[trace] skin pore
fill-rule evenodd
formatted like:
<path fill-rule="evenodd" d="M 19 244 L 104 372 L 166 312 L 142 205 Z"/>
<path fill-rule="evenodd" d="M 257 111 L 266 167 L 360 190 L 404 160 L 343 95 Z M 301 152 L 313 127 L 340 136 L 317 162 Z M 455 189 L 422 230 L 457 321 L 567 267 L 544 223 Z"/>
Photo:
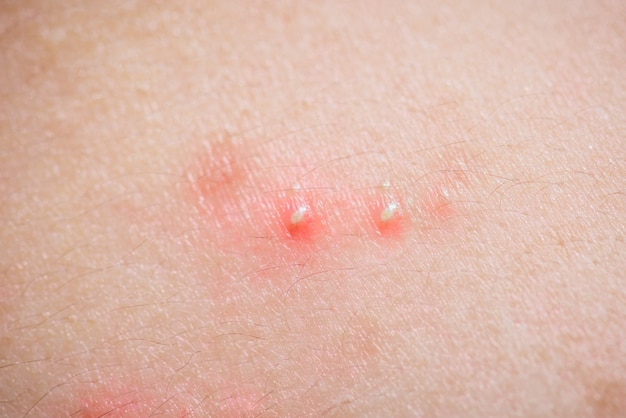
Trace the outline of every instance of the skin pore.
<path fill-rule="evenodd" d="M 620 0 L 491 2 L 487 1 L 188 1 L 60 2 L 6 0 L 0 3 L 0 413 L 1 417 L 144 417 L 316 417 L 621 417 L 626 409 L 626 107 L 626 3 Z"/>

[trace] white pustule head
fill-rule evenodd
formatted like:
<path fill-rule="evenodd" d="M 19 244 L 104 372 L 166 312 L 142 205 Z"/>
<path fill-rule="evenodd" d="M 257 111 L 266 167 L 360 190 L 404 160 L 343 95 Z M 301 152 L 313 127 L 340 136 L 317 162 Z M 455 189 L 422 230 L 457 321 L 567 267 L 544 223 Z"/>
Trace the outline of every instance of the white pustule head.
<path fill-rule="evenodd" d="M 391 202 L 381 211 L 380 216 L 380 221 L 383 222 L 387 222 L 391 220 L 392 219 L 399 208 L 399 204 L 396 202 Z"/>
<path fill-rule="evenodd" d="M 290 222 L 292 225 L 296 225 L 302 222 L 308 210 L 309 209 L 305 206 L 300 206 L 293 212 L 290 218 Z"/>

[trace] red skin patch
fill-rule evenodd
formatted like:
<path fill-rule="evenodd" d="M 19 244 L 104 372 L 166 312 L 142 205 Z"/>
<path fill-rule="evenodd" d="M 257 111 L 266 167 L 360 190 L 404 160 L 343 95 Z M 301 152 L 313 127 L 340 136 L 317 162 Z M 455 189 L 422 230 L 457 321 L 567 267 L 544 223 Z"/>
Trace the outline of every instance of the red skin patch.
<path fill-rule="evenodd" d="M 155 393 L 140 387 L 128 387 L 117 384 L 104 387 L 87 394 L 80 402 L 80 407 L 71 414 L 72 417 L 89 418 L 105 417 L 118 418 L 153 416 L 169 416 L 182 418 L 189 416 L 188 410 L 179 404 L 180 400 L 165 397 L 161 398 Z"/>
<path fill-rule="evenodd" d="M 313 244 L 318 237 L 319 239 L 325 228 L 323 215 L 319 213 L 319 209 L 315 194 L 305 191 L 296 189 L 286 192 L 284 197 L 278 197 L 276 204 L 276 209 L 279 215 L 279 223 L 278 228 L 284 230 L 284 234 L 281 233 L 283 240 L 289 245 Z"/>
<path fill-rule="evenodd" d="M 213 394 L 200 401 L 184 398 L 159 393 L 149 388 L 144 388 L 140 386 L 127 386 L 118 383 L 100 386 L 86 394 L 80 401 L 80 406 L 68 416 L 79 418 L 97 418 L 101 417 L 122 418 L 135 418 L 156 416 L 179 418 L 197 416 L 212 416 L 229 418 L 254 416 L 264 409 L 263 401 L 265 397 L 263 393 L 248 385 L 244 385 L 240 387 L 235 385 L 216 390 L 207 386 L 202 393 Z M 205 382 L 198 382 L 197 387 L 204 386 Z"/>
<path fill-rule="evenodd" d="M 230 418 L 249 417 L 262 415 L 263 409 L 263 402 L 264 397 L 262 393 L 257 393 L 250 389 L 243 388 L 238 392 L 231 394 L 227 397 L 220 399 L 216 407 L 219 411 L 217 416 L 225 418 Z"/>

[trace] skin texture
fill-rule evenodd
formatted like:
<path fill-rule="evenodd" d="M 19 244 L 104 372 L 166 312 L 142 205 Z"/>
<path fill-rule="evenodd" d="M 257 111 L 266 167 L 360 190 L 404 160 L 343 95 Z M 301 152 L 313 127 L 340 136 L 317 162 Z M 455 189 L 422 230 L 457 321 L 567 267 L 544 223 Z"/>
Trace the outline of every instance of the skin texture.
<path fill-rule="evenodd" d="M 0 11 L 0 415 L 11 417 L 181 416 L 480 417 L 621 417 L 626 409 L 626 107 L 626 3 L 622 1 L 420 2 L 385 1 L 255 2 L 82 2 L 2 1 Z M 312 215 L 296 228 L 288 226 L 292 212 L 304 203 Z M 380 212 L 392 201 L 401 208 L 390 223 L 381 223 Z"/>

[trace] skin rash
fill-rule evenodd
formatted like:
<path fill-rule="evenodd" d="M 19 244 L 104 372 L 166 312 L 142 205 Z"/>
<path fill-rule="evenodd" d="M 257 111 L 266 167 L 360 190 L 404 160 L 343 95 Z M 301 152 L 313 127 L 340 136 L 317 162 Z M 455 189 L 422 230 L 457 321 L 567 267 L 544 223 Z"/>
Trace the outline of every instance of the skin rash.
<path fill-rule="evenodd" d="M 194 153 L 186 175 L 188 186 L 183 198 L 197 209 L 191 216 L 202 231 L 193 247 L 207 246 L 207 251 L 225 256 L 234 253 L 256 259 L 254 264 L 307 265 L 318 261 L 328 268 L 333 263 L 327 258 L 343 248 L 360 247 L 360 254 L 390 253 L 404 248 L 412 241 L 434 239 L 435 231 L 452 233 L 469 205 L 459 200 L 460 193 L 470 185 L 468 173 L 458 174 L 463 170 L 445 169 L 423 173 L 406 171 L 394 175 L 394 185 L 388 180 L 379 181 L 388 173 L 387 169 L 375 169 L 376 161 L 386 161 L 379 151 L 373 151 L 364 156 L 347 154 L 334 160 L 317 160 L 315 151 L 289 156 L 284 161 L 275 161 L 273 156 L 280 155 L 272 146 L 250 150 L 256 140 L 233 139 L 225 134 L 210 139 L 208 147 L 200 147 L 198 153 Z M 454 167 L 463 157 L 451 150 L 465 150 L 465 143 L 443 145 L 448 152 L 442 155 L 432 152 L 436 159 L 433 164 L 442 167 Z M 371 173 L 347 180 L 341 173 L 357 172 L 371 166 Z"/>
<path fill-rule="evenodd" d="M 11 417 L 282 417 L 286 416 L 397 417 L 621 417 L 626 409 L 625 177 L 625 7 L 622 1 L 482 3 L 400 2 L 230 2 L 63 4 L 23 1 L 0 5 L 0 94 L 0 415 Z"/>

